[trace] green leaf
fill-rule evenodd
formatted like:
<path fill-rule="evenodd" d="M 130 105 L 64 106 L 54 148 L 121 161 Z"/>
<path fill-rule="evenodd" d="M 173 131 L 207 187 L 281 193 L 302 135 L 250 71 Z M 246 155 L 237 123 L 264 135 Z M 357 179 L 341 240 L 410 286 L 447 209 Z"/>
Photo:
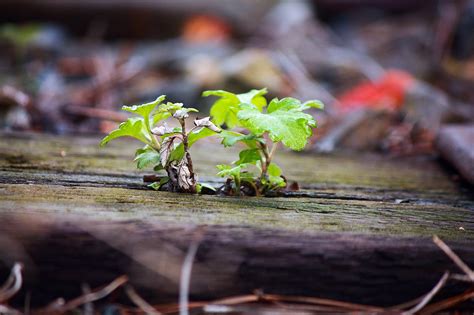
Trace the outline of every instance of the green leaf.
<path fill-rule="evenodd" d="M 281 169 L 278 165 L 274 163 L 270 163 L 270 164 L 267 170 L 268 175 L 273 176 L 280 176 L 282 174 L 282 170 Z"/>
<path fill-rule="evenodd" d="M 210 190 L 215 192 L 216 190 L 216 188 L 209 184 L 205 183 L 199 183 L 196 185 L 196 189 L 197 193 L 201 193 L 202 189 L 202 188 L 206 188 Z"/>
<path fill-rule="evenodd" d="M 153 126 L 162 121 L 172 116 L 170 112 L 163 112 L 157 111 L 152 117 L 152 124 Z"/>
<path fill-rule="evenodd" d="M 141 116 L 145 119 L 149 117 L 151 113 L 155 108 L 158 105 L 164 100 L 166 96 L 165 95 L 161 95 L 155 100 L 151 102 L 139 105 L 125 106 L 122 107 L 122 110 L 130 112 Z"/>
<path fill-rule="evenodd" d="M 245 181 L 253 183 L 255 183 L 255 174 L 249 171 L 241 171 L 240 175 L 241 179 L 241 181 Z"/>
<path fill-rule="evenodd" d="M 210 114 L 213 118 L 213 120 L 217 125 L 221 126 L 225 123 L 229 129 L 240 125 L 237 116 L 237 111 L 238 113 L 240 103 L 247 103 L 252 104 L 261 110 L 266 104 L 266 100 L 263 95 L 267 93 L 266 88 L 259 90 L 252 90 L 246 93 L 236 94 L 222 90 L 212 90 L 203 92 L 202 96 L 216 96 L 220 97 L 211 108 Z"/>
<path fill-rule="evenodd" d="M 147 186 L 155 190 L 159 190 L 163 185 L 169 182 L 169 177 L 165 176 L 167 177 L 162 177 L 159 182 L 155 182 L 151 184 L 150 184 Z"/>
<path fill-rule="evenodd" d="M 195 108 L 188 107 L 186 108 L 184 107 L 180 110 L 187 113 L 192 112 L 199 112 L 199 110 Z"/>
<path fill-rule="evenodd" d="M 103 138 L 100 144 L 102 146 L 106 145 L 109 141 L 117 138 L 126 136 L 133 137 L 149 145 L 151 140 L 146 128 L 143 118 L 134 117 L 128 119 L 124 122 L 119 125 L 118 129 L 112 131 L 107 136 Z"/>
<path fill-rule="evenodd" d="M 303 107 L 298 105 L 295 99 L 291 99 L 287 98 L 280 101 L 274 98 L 268 107 L 268 113 L 262 113 L 254 106 L 247 104 L 241 104 L 241 109 L 238 114 L 238 117 L 244 126 L 256 135 L 260 136 L 267 132 L 273 142 L 281 142 L 286 146 L 294 150 L 302 150 L 305 146 L 312 133 L 312 127 L 316 127 L 316 122 L 312 116 L 302 112 Z"/>
<path fill-rule="evenodd" d="M 247 149 L 249 150 L 244 150 L 239 153 L 239 160 L 232 163 L 237 165 L 248 164 L 256 164 L 256 162 L 261 160 L 261 156 L 258 149 Z"/>
<path fill-rule="evenodd" d="M 271 188 L 282 188 L 286 186 L 286 183 L 283 177 L 279 176 L 269 176 L 268 178 Z"/>
<path fill-rule="evenodd" d="M 221 164 L 216 166 L 219 170 L 219 172 L 217 174 L 218 176 L 223 177 L 231 177 L 235 179 L 236 178 L 240 178 L 240 173 L 242 168 L 246 167 L 248 165 L 243 164 L 235 166 Z"/>
<path fill-rule="evenodd" d="M 196 130 L 192 132 L 188 135 L 188 141 L 189 147 L 190 147 L 197 141 L 204 138 L 218 134 L 218 133 L 215 132 L 207 128 L 201 128 L 203 129 Z"/>
<path fill-rule="evenodd" d="M 247 135 L 237 132 L 227 130 L 223 130 L 219 135 L 222 139 L 222 143 L 225 147 L 229 147 L 234 146 L 237 142 L 241 142 L 245 144 L 251 148 L 255 148 L 257 146 L 257 142 L 265 143 L 265 140 L 261 137 L 259 137 L 253 134 L 249 134 Z"/>
<path fill-rule="evenodd" d="M 164 169 L 161 163 L 158 164 L 152 169 L 156 172 L 163 170 L 164 170 Z"/>
<path fill-rule="evenodd" d="M 306 110 L 310 108 L 314 108 L 323 109 L 324 105 L 321 101 L 317 100 L 311 100 L 304 103 L 297 99 L 289 97 L 279 100 L 275 98 L 271 101 L 267 109 L 267 112 L 270 113 L 276 110 L 291 110 L 293 109 L 302 111 Z"/>
<path fill-rule="evenodd" d="M 317 100 L 311 100 L 304 103 L 303 102 L 303 106 L 305 107 L 305 109 L 311 108 L 324 109 L 324 105 L 321 101 Z"/>
<path fill-rule="evenodd" d="M 183 108 L 183 104 L 181 103 L 176 103 L 168 102 L 165 104 L 161 104 L 158 108 L 158 112 L 163 112 L 172 113 Z"/>
<path fill-rule="evenodd" d="M 211 115 L 215 124 L 219 126 L 226 124 L 228 128 L 232 128 L 238 125 L 238 120 L 236 114 L 238 108 L 239 100 L 234 94 L 228 93 L 232 95 L 223 97 L 215 102 L 210 111 L 210 115 Z M 206 97 L 208 95 L 202 94 Z"/>
<path fill-rule="evenodd" d="M 138 162 L 137 163 L 137 167 L 138 169 L 142 169 L 150 165 L 155 165 L 159 163 L 160 161 L 160 154 L 155 150 L 151 147 L 147 145 L 143 148 L 141 148 L 136 151 L 136 155 L 134 161 Z"/>
<path fill-rule="evenodd" d="M 278 110 L 283 110 L 287 111 L 292 110 L 298 110 L 302 111 L 304 109 L 303 106 L 299 100 L 294 98 L 289 97 L 279 100 L 276 98 L 272 99 L 272 100 L 268 106 L 267 110 L 268 114 Z"/>
<path fill-rule="evenodd" d="M 251 104 L 255 105 L 261 111 L 267 104 L 266 98 L 263 95 L 267 94 L 267 90 L 268 89 L 264 88 L 259 90 L 253 89 L 250 91 L 246 93 L 241 94 L 237 94 L 237 98 L 239 99 L 240 103 L 244 103 Z"/>

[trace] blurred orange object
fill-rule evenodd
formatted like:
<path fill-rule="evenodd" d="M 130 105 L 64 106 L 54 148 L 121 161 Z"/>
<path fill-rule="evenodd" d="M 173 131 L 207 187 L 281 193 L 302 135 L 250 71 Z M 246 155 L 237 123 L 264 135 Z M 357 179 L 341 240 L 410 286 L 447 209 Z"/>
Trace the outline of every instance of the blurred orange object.
<path fill-rule="evenodd" d="M 398 70 L 388 70 L 379 81 L 363 83 L 342 94 L 338 99 L 339 104 L 336 104 L 338 111 L 344 113 L 361 108 L 368 108 L 392 110 L 398 110 L 403 106 L 405 94 L 408 88 L 409 88 L 414 84 L 415 80 L 409 73 Z"/>
<path fill-rule="evenodd" d="M 186 41 L 195 43 L 213 41 L 224 41 L 230 38 L 231 32 L 229 25 L 223 20 L 215 16 L 209 15 L 193 15 L 185 22 L 182 33 L 182 36 Z"/>

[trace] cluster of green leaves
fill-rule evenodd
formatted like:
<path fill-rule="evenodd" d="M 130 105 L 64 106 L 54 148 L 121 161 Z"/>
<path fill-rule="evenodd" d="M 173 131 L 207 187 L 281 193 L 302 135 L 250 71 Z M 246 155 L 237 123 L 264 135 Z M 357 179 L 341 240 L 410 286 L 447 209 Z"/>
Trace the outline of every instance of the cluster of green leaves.
<path fill-rule="evenodd" d="M 118 129 L 114 130 L 104 137 L 100 144 L 103 146 L 112 140 L 121 137 L 132 137 L 144 143 L 143 147 L 136 150 L 134 162 L 135 161 L 139 169 L 151 166 L 156 172 L 163 169 L 167 170 L 173 162 L 178 162 L 183 160 L 185 153 L 183 140 L 186 138 L 187 146 L 190 147 L 198 140 L 216 134 L 217 129 L 210 126 L 206 119 L 196 120 L 194 128 L 187 132 L 181 127 L 169 128 L 166 123 L 167 118 L 173 117 L 182 122 L 187 117 L 189 112 L 197 112 L 197 109 L 184 107 L 182 103 L 162 103 L 165 99 L 165 94 L 158 97 L 155 101 L 139 105 L 127 106 L 123 106 L 122 110 L 137 115 L 129 118 L 118 126 Z M 149 186 L 157 190 L 164 184 L 168 182 L 169 178 L 165 176 L 158 182 L 152 184 Z"/>
<path fill-rule="evenodd" d="M 289 97 L 281 99 L 274 98 L 268 104 L 264 95 L 268 92 L 266 89 L 252 90 L 243 94 L 236 94 L 221 90 L 203 92 L 203 96 L 215 96 L 220 97 L 211 108 L 211 113 L 214 123 L 220 126 L 226 126 L 234 131 L 225 130 L 220 134 L 224 146 L 228 147 L 240 142 L 247 147 L 239 153 L 239 158 L 230 165 L 218 165 L 219 176 L 232 178 L 234 185 L 234 192 L 239 196 L 242 183 L 247 183 L 254 187 L 257 194 L 280 189 L 286 186 L 286 182 L 282 175 L 280 167 L 272 162 L 274 152 L 279 143 L 295 151 L 302 150 L 306 145 L 316 123 L 312 115 L 303 112 L 311 108 L 323 109 L 324 105 L 320 101 L 314 100 L 303 103 L 297 99 Z M 238 132 L 234 129 L 245 129 L 245 132 Z"/>

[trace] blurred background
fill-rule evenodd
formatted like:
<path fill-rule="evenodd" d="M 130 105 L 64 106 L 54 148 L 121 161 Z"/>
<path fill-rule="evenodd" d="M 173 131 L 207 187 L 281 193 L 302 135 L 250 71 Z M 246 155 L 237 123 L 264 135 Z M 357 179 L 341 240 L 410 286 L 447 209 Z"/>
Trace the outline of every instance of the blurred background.
<path fill-rule="evenodd" d="M 446 123 L 464 123 L 474 120 L 474 1 L 373 0 L 254 1 L 250 0 L 164 0 L 160 1 L 144 0 L 1 0 L 0 5 L 0 130 L 33 131 L 57 134 L 85 134 L 110 132 L 127 115 L 119 109 L 124 104 L 136 104 L 153 100 L 160 94 L 166 94 L 171 101 L 179 101 L 207 113 L 212 100 L 200 96 L 202 91 L 208 89 L 224 89 L 239 93 L 255 88 L 268 87 L 271 97 L 295 96 L 304 100 L 316 98 L 326 103 L 326 110 L 312 113 L 318 117 L 319 127 L 308 149 L 321 152 L 330 152 L 336 148 L 383 152 L 394 156 L 434 153 L 434 141 L 440 126 Z"/>

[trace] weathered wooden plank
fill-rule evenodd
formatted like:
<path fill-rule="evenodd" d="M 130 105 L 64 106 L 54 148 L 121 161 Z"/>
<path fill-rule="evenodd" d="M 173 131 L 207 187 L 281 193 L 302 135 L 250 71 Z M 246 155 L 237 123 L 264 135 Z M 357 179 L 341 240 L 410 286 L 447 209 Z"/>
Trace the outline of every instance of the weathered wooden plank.
<path fill-rule="evenodd" d="M 434 234 L 450 239 L 474 239 L 474 216 L 471 209 L 443 204 L 418 204 L 377 201 L 317 198 L 236 198 L 230 197 L 185 195 L 177 197 L 174 193 L 99 187 L 68 187 L 57 185 L 18 184 L 14 185 L 0 184 L 0 213 L 35 214 L 60 216 L 85 216 L 106 219 L 125 220 L 129 219 L 156 220 L 173 223 L 236 225 L 249 226 L 256 228 L 275 228 L 300 232 L 352 232 L 388 235 L 421 236 L 429 237 Z"/>
<path fill-rule="evenodd" d="M 53 213 L 57 215 L 85 213 L 92 215 L 121 219 L 128 218 L 152 218 L 173 222 L 220 224 L 238 224 L 263 228 L 277 228 L 307 232 L 328 231 L 429 236 L 433 234 L 455 239 L 474 238 L 474 203 L 466 189 L 451 181 L 449 177 L 435 162 L 426 159 L 394 160 L 388 161 L 376 156 L 318 156 L 281 153 L 280 161 L 289 179 L 299 181 L 304 191 L 293 193 L 293 198 L 227 198 L 215 196 L 195 196 L 171 194 L 147 190 L 141 178 L 145 172 L 137 172 L 130 160 L 134 150 L 128 141 L 117 142 L 108 148 L 100 150 L 97 145 L 98 138 L 62 138 L 48 136 L 4 135 L 0 144 L 0 194 L 2 201 L 0 208 L 2 212 Z M 218 184 L 219 180 L 214 177 L 214 165 L 233 160 L 234 150 L 224 150 L 211 141 L 203 145 L 194 147 L 195 166 L 203 179 Z"/>
<path fill-rule="evenodd" d="M 467 187 L 461 187 L 430 157 L 410 159 L 397 158 L 389 159 L 374 155 L 349 154 L 329 155 L 316 155 L 281 152 L 277 158 L 289 180 L 297 180 L 303 187 L 319 189 L 332 188 L 356 191 L 376 191 L 379 196 L 387 192 L 410 194 L 414 197 L 430 196 L 441 199 L 446 198 L 465 200 L 473 199 Z M 132 141 L 120 141 L 112 143 L 106 148 L 98 149 L 98 138 L 77 138 L 24 135 L 5 135 L 0 138 L 0 171 L 19 171 L 23 173 L 27 170 L 49 171 L 64 174 L 118 175 L 126 177 L 143 175 L 150 172 L 137 172 L 131 162 L 135 146 Z M 197 170 L 203 179 L 212 180 L 216 172 L 215 165 L 232 161 L 237 157 L 237 150 L 226 150 L 209 141 L 195 146 L 192 150 Z M 61 151 L 66 155 L 61 157 Z"/>
<path fill-rule="evenodd" d="M 119 141 L 100 151 L 97 145 L 99 138 L 57 137 L 40 135 L 2 134 L 0 140 L 0 243 L 16 247 L 5 251 L 1 258 L 10 263 L 18 259 L 26 262 L 28 272 L 26 285 L 38 303 L 60 295 L 71 296 L 79 294 L 79 284 L 85 281 L 96 287 L 126 272 L 150 300 L 172 301 L 177 294 L 177 276 L 183 257 L 196 229 L 206 228 L 205 236 L 197 256 L 193 275 L 192 290 L 193 298 L 214 298 L 247 292 L 260 287 L 271 293 L 311 295 L 379 305 L 395 304 L 422 294 L 432 286 L 443 271 L 454 266 L 431 242 L 431 235 L 436 234 L 447 240 L 468 264 L 474 264 L 474 205 L 470 188 L 454 181 L 432 158 L 388 159 L 373 155 L 313 155 L 282 152 L 279 159 L 288 178 L 299 182 L 304 189 L 291 196 L 274 198 L 203 196 L 157 192 L 146 189 L 141 177 L 149 171 L 137 172 L 131 162 L 133 147 L 129 141 Z M 202 179 L 218 184 L 213 165 L 234 160 L 237 151 L 223 149 L 211 140 L 193 148 L 195 163 Z M 450 287 L 447 293 L 455 293 L 458 287 Z"/>

